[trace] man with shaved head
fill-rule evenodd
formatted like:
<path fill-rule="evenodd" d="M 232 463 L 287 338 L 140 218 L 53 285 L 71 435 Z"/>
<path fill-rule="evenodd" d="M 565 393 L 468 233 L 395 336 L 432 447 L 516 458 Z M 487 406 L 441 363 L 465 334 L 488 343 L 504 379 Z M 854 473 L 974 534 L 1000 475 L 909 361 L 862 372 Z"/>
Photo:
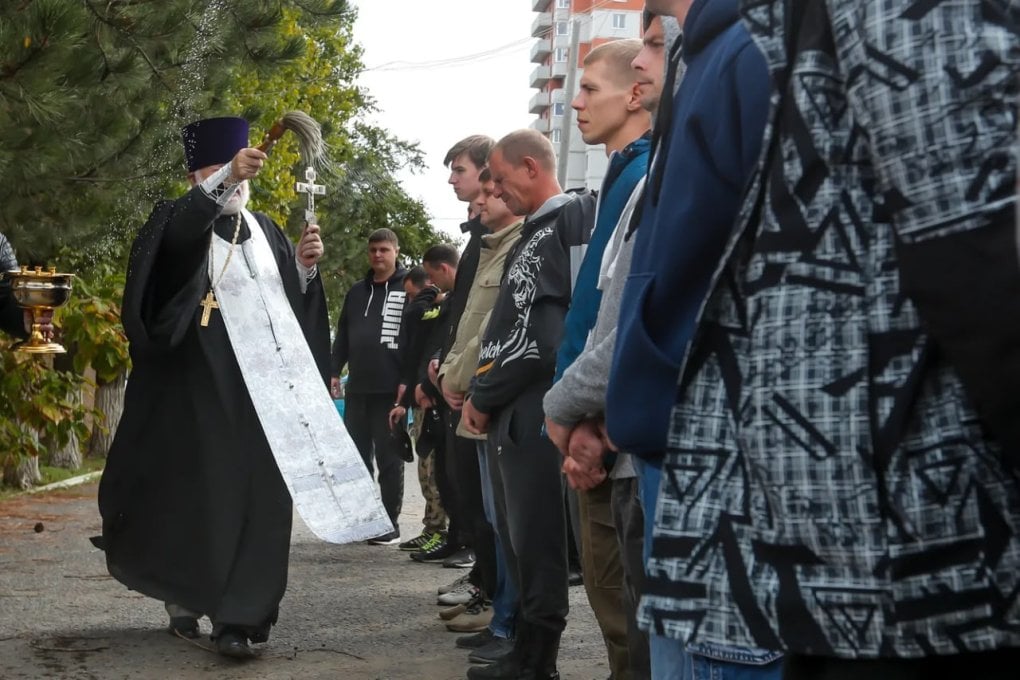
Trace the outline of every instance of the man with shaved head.
<path fill-rule="evenodd" d="M 594 216 L 594 197 L 588 193 L 563 193 L 555 176 L 555 159 L 551 143 L 537 131 L 524 129 L 509 134 L 498 142 L 488 158 L 494 196 L 501 198 L 513 214 L 526 216 L 519 241 L 507 256 L 504 278 L 480 345 L 478 369 L 462 411 L 462 421 L 469 432 L 486 433 L 496 463 L 490 467 L 499 535 L 507 537 L 505 548 L 508 565 L 518 584 L 521 602 L 513 650 L 493 665 L 468 669 L 468 678 L 514 678 L 555 679 L 559 643 L 568 610 L 566 524 L 560 466 L 555 447 L 542 432 L 542 397 L 553 382 L 556 349 L 562 340 L 564 318 L 571 298 L 571 254 L 586 242 Z"/>

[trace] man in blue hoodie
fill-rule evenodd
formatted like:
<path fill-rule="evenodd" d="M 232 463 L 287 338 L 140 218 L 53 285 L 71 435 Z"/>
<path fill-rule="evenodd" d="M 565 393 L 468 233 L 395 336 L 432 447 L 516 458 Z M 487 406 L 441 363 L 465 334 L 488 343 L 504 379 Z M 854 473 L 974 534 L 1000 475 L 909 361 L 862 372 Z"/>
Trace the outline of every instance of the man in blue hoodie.
<path fill-rule="evenodd" d="M 609 438 L 620 450 L 636 454 L 646 515 L 646 559 L 651 547 L 650 533 L 660 481 L 660 470 L 681 367 L 700 306 L 733 228 L 743 191 L 758 160 L 769 104 L 769 77 L 764 60 L 739 20 L 737 0 L 648 0 L 645 5 L 651 12 L 674 16 L 683 26 L 682 46 L 670 63 L 653 138 L 657 152 L 650 171 L 629 274 L 622 299 L 617 341 L 607 394 L 606 425 Z M 780 677 L 777 651 L 700 646 L 686 648 L 669 621 L 641 621 L 650 634 L 653 678 L 680 678 L 684 668 L 712 666 L 725 677 Z M 681 61 L 687 67 L 680 88 L 672 95 Z"/>
<path fill-rule="evenodd" d="M 606 245 L 635 186 L 647 171 L 651 121 L 650 115 L 641 105 L 641 94 L 636 72 L 630 65 L 643 46 L 640 40 L 615 40 L 596 47 L 586 56 L 578 94 L 571 103 L 577 114 L 577 125 L 586 144 L 603 144 L 609 159 L 609 166 L 601 188 L 593 230 L 575 279 L 570 306 L 564 321 L 564 337 L 559 347 L 555 378 L 557 382 L 582 351 L 597 318 L 601 297 L 597 283 Z M 593 488 L 577 490 L 582 572 L 585 589 L 604 638 L 613 678 L 629 677 L 631 665 L 626 611 L 623 601 L 623 568 L 612 518 L 611 499 L 612 484 L 603 473 L 603 481 Z M 547 417 L 546 426 L 551 439 L 566 457 L 567 445 L 572 426 Z"/>

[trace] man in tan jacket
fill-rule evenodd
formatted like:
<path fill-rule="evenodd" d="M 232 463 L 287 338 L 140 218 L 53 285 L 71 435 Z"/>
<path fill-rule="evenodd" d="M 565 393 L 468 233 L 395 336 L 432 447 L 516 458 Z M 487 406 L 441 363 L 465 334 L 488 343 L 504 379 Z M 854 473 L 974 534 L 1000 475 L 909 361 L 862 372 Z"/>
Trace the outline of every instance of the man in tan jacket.
<path fill-rule="evenodd" d="M 479 342 L 499 291 L 507 255 L 520 238 L 523 220 L 512 213 L 503 201 L 493 195 L 494 186 L 487 168 L 479 176 L 482 187 L 473 207 L 479 212 L 481 223 L 492 232 L 483 236 L 478 268 L 469 291 L 464 312 L 459 323 L 454 343 L 440 369 L 439 376 L 444 398 L 452 409 L 460 410 L 478 364 Z M 503 545 L 505 538 L 496 533 L 497 586 L 492 596 L 492 619 L 485 631 L 459 639 L 458 646 L 472 649 L 468 659 L 477 662 L 492 662 L 512 650 L 513 623 L 518 607 L 518 592 L 507 567 Z M 495 530 L 496 526 L 493 503 L 493 493 L 488 469 L 487 436 L 471 434 L 461 422 L 456 435 L 477 440 L 482 493 L 486 517 Z"/>

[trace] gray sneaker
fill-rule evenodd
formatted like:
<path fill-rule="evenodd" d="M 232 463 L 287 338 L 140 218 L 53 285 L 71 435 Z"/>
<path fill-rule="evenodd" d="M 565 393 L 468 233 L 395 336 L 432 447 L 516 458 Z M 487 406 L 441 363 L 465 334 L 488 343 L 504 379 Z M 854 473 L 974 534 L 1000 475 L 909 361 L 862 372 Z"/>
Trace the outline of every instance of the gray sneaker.
<path fill-rule="evenodd" d="M 473 650 L 468 656 L 469 661 L 474 663 L 487 664 L 494 663 L 508 654 L 513 650 L 514 643 L 511 639 L 496 637 L 494 636 L 489 643 L 479 648 Z"/>
<path fill-rule="evenodd" d="M 475 556 L 472 550 L 468 548 L 461 548 L 443 560 L 442 564 L 444 568 L 462 568 L 469 569 L 473 567 L 475 563 Z"/>
<path fill-rule="evenodd" d="M 460 577 L 448 585 L 438 587 L 438 594 L 441 595 L 445 594 L 459 587 L 468 582 L 470 576 L 470 572 Z"/>

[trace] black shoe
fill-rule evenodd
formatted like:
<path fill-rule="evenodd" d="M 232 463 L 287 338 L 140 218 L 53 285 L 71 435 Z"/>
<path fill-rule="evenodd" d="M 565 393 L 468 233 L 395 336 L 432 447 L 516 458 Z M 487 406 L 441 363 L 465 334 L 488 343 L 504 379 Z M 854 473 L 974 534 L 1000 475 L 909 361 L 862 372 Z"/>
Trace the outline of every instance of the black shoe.
<path fill-rule="evenodd" d="M 237 659 L 250 659 L 254 657 L 254 651 L 249 647 L 246 635 L 230 630 L 222 633 L 216 638 L 216 645 L 218 653 L 225 656 Z"/>
<path fill-rule="evenodd" d="M 410 558 L 415 561 L 425 563 L 442 562 L 456 553 L 460 548 L 445 541 L 444 541 L 427 550 L 410 553 Z"/>
<path fill-rule="evenodd" d="M 479 648 L 472 651 L 468 656 L 468 660 L 474 663 L 487 664 L 491 664 L 496 662 L 513 651 L 513 641 L 505 638 L 494 637 L 489 643 Z"/>
<path fill-rule="evenodd" d="M 176 617 L 171 617 L 167 631 L 172 635 L 179 635 L 188 638 L 196 638 L 200 635 L 198 619 L 193 617 L 181 616 Z"/>
<path fill-rule="evenodd" d="M 472 680 L 516 680 L 526 671 L 521 666 L 517 651 L 511 647 L 511 651 L 496 661 L 488 665 L 470 667 L 467 671 L 467 679 Z"/>
<path fill-rule="evenodd" d="M 385 546 L 398 544 L 400 541 L 400 535 L 398 531 L 392 531 L 385 534 L 372 538 L 366 542 L 370 545 L 374 545 Z"/>
<path fill-rule="evenodd" d="M 483 647 L 493 641 L 495 638 L 490 629 L 487 628 L 479 632 L 459 637 L 455 640 L 455 646 L 464 649 L 477 649 Z"/>
<path fill-rule="evenodd" d="M 582 585 L 583 583 L 583 577 L 580 569 L 575 568 L 571 567 L 568 573 L 568 586 L 572 587 Z"/>

